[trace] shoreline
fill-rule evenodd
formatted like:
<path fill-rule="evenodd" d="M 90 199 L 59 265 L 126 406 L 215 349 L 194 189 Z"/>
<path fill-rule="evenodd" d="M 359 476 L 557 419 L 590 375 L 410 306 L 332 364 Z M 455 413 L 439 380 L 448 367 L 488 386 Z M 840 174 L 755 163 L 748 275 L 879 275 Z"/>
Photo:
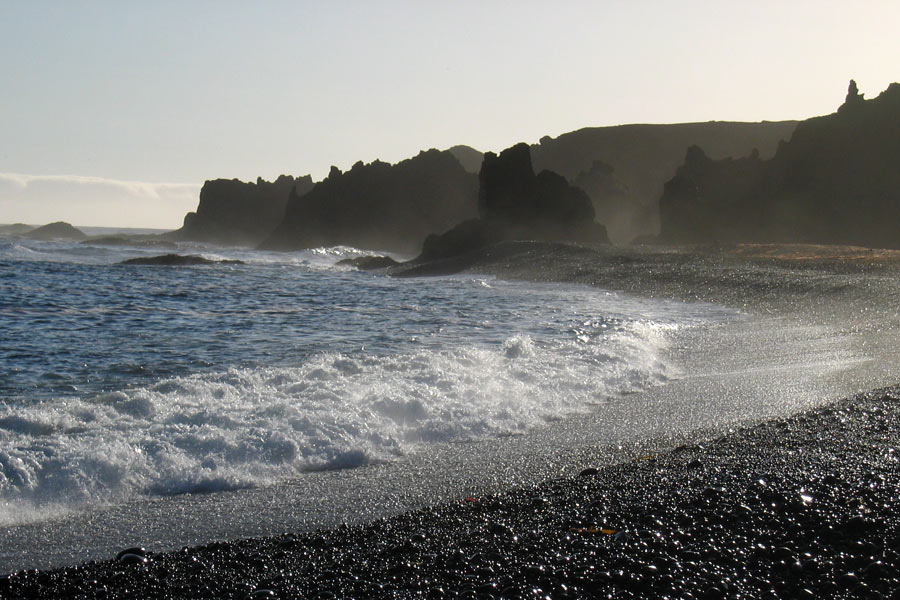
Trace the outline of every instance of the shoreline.
<path fill-rule="evenodd" d="M 472 590 L 483 597 L 533 597 L 526 587 L 539 580 L 545 582 L 530 589 L 543 589 L 553 597 L 590 597 L 599 593 L 624 592 L 620 597 L 666 595 L 655 587 L 647 588 L 638 583 L 661 573 L 664 568 L 671 572 L 684 570 L 684 562 L 697 564 L 688 568 L 697 571 L 698 582 L 727 577 L 728 568 L 736 568 L 739 561 L 733 560 L 729 567 L 720 567 L 715 553 L 686 561 L 677 556 L 662 567 L 637 547 L 624 551 L 617 546 L 609 546 L 610 538 L 623 531 L 630 536 L 626 519 L 614 528 L 582 523 L 563 537 L 568 540 L 563 547 L 557 537 L 543 535 L 531 541 L 547 547 L 555 547 L 561 556 L 573 557 L 583 551 L 596 563 L 600 557 L 611 560 L 616 556 L 631 556 L 631 561 L 609 563 L 609 577 L 594 578 L 597 568 L 573 578 L 552 575 L 558 581 L 567 580 L 568 593 L 557 586 L 551 591 L 543 588 L 555 583 L 538 573 L 543 566 L 543 572 L 557 573 L 561 567 L 556 556 L 528 554 L 527 536 L 515 534 L 506 539 L 488 526 L 489 514 L 478 513 L 474 508 L 498 503 L 503 527 L 526 532 L 538 531 L 539 522 L 529 524 L 536 507 L 549 513 L 554 512 L 540 498 L 551 500 L 559 495 L 562 508 L 571 513 L 565 519 L 574 520 L 585 510 L 579 508 L 577 488 L 584 483 L 583 478 L 562 479 L 546 479 L 540 484 L 528 483 L 527 487 L 503 486 L 511 490 L 459 505 L 429 504 L 427 508 L 404 513 L 367 524 L 336 528 L 308 534 L 215 543 L 179 552 L 150 555 L 149 562 L 135 568 L 113 561 L 94 563 L 41 572 L 20 572 L 10 577 L 0 577 L 0 598 L 9 593 L 14 597 L 59 597 L 77 591 L 74 597 L 128 597 L 136 590 L 144 597 L 223 597 L 244 598 L 254 591 L 261 597 L 313 597 L 320 592 L 326 597 L 383 597 L 408 597 L 419 591 L 435 597 L 452 597 Z M 847 336 L 846 345 L 874 346 L 870 356 L 885 356 L 882 346 L 893 342 L 892 331 L 898 329 L 896 303 L 900 295 L 890 294 L 899 287 L 894 281 L 900 263 L 894 255 L 885 260 L 869 256 L 855 262 L 847 260 L 846 253 L 838 257 L 817 255 L 810 258 L 805 251 L 786 256 L 781 250 L 774 251 L 770 248 L 721 249 L 718 253 L 692 251 L 688 249 L 645 248 L 629 249 L 606 247 L 602 248 L 522 243 L 510 243 L 469 258 L 462 271 L 514 279 L 583 283 L 633 294 L 661 298 L 714 302 L 760 315 L 771 315 L 788 323 L 809 323 L 827 325 L 828 331 Z M 617 460 L 626 462 L 597 464 L 602 479 L 609 486 L 596 492 L 605 497 L 616 497 L 621 502 L 634 504 L 654 493 L 660 496 L 680 498 L 700 474 L 711 480 L 735 470 L 739 476 L 760 472 L 757 466 L 766 462 L 765 452 L 775 452 L 780 463 L 767 471 L 780 473 L 789 462 L 800 478 L 817 478 L 816 472 L 829 468 L 840 476 L 849 464 L 855 470 L 888 466 L 892 458 L 885 458 L 880 465 L 867 460 L 868 456 L 859 447 L 869 433 L 861 423 L 855 424 L 856 437 L 842 437 L 840 420 L 849 418 L 823 409 L 812 409 L 795 416 L 772 420 L 741 430 L 709 445 L 689 446 L 677 452 L 665 452 L 652 460 L 639 463 L 670 464 L 673 470 L 665 485 L 645 481 L 648 476 L 646 472 L 629 470 L 634 465 L 622 455 Z M 747 436 L 746 432 L 756 431 L 760 428 L 778 432 L 785 427 L 790 431 L 807 429 L 794 443 L 809 457 L 815 456 L 818 464 L 796 465 L 782 456 L 782 441 L 772 436 Z M 766 590 L 744 583 L 733 590 L 727 581 L 724 588 L 717 584 L 701 589 L 695 581 L 689 588 L 699 597 L 729 597 L 737 589 L 747 598 Z M 881 400 L 874 399 L 877 394 L 871 393 L 864 397 L 828 404 L 835 406 L 880 402 L 881 411 L 892 419 L 897 411 L 893 404 L 900 396 L 895 387 L 881 393 Z M 676 460 L 676 455 L 686 455 L 687 450 L 696 455 L 690 462 L 698 460 L 720 444 L 731 444 L 733 455 L 709 454 L 709 469 L 698 470 L 696 465 L 689 469 Z M 344 547 L 346 552 L 328 564 L 312 565 L 313 571 L 298 563 L 322 552 L 322 539 L 328 540 L 324 547 Z M 474 562 L 456 552 L 452 557 L 443 552 L 459 545 L 451 535 L 432 531 L 436 528 L 451 531 L 454 526 L 458 538 L 474 537 L 470 544 L 471 553 L 483 556 Z M 700 498 L 714 497 L 743 484 L 738 478 L 728 478 L 727 484 L 707 485 L 700 490 Z M 695 381 L 683 383 L 680 393 L 693 389 L 698 398 L 719 392 L 716 386 L 725 385 L 714 381 L 700 385 Z M 492 554 L 513 556 L 513 562 L 499 563 L 484 558 L 485 552 L 477 550 L 481 542 L 501 544 Z M 341 572 L 351 573 L 343 589 L 330 590 L 317 574 L 328 573 L 339 576 Z M 816 579 L 817 589 L 797 588 L 789 592 L 802 598 L 805 589 L 824 598 L 839 593 Z M 779 389 L 785 401 L 791 401 L 801 408 L 813 404 L 787 397 L 798 391 L 799 381 Z M 881 544 L 882 563 L 897 567 L 896 556 L 884 553 L 896 549 L 886 537 Z M 866 596 L 872 588 L 838 588 L 841 594 Z M 823 453 L 813 447 L 818 436 L 826 436 L 831 449 Z M 861 388 L 852 382 L 843 385 L 830 384 L 822 389 L 843 389 L 848 393 Z M 407 559 L 391 563 L 384 554 L 396 546 L 404 549 L 391 556 Z M 442 584 L 424 566 L 428 563 L 438 564 Z M 708 517 L 727 532 L 728 523 L 721 523 L 725 513 L 719 513 L 719 517 Z M 622 544 L 626 549 L 642 538 L 636 533 Z M 509 584 L 500 589 L 501 581 L 481 581 L 486 573 Z M 360 587 L 360 581 L 371 583 L 380 577 L 386 580 L 371 587 Z M 694 505 L 696 497 L 692 495 L 687 513 L 704 508 Z M 418 589 L 419 582 L 434 582 L 437 588 Z M 686 437 L 696 440 L 700 430 L 694 426 Z M 209 573 L 214 574 L 216 589 L 204 589 L 202 585 L 211 586 Z M 374 563 L 384 566 L 381 571 L 365 571 Z M 820 391 L 809 387 L 802 392 L 813 397 Z M 830 573 L 835 581 L 847 573 L 836 573 L 832 565 Z M 449 519 L 448 523 L 437 520 L 429 527 L 426 519 Z M 830 394 L 813 398 L 820 403 L 828 397 L 836 397 Z M 732 386 L 748 383 L 738 378 L 731 381 Z M 809 559 L 794 551 L 798 563 Z M 352 578 L 353 569 L 364 571 L 357 579 Z M 622 482 L 622 491 L 616 491 L 615 478 Z M 539 260 L 547 268 L 535 269 L 535 260 Z M 276 581 L 271 574 L 289 572 Z M 787 566 L 786 577 L 799 568 Z M 891 512 L 886 508 L 879 508 L 869 513 Z M 767 514 L 766 519 L 777 521 L 778 515 Z M 886 443 L 883 439 L 869 436 L 873 442 Z M 746 493 L 753 481 L 743 481 Z M 648 512 L 634 514 L 638 522 Z M 589 540 L 604 540 L 602 548 Z M 616 529 L 614 534 L 602 533 L 602 529 Z M 469 513 L 459 513 L 460 507 L 472 509 Z M 417 267 L 415 274 L 424 275 L 423 267 Z M 886 383 L 883 377 L 866 379 Z M 741 464 L 753 466 L 755 470 L 742 469 Z M 748 534 L 742 531 L 732 531 L 733 536 Z M 267 596 L 262 590 L 274 591 L 275 596 Z M 163 568 L 175 574 L 163 576 Z M 883 370 L 893 376 L 893 371 L 886 366 Z M 835 462 L 834 456 L 843 456 L 844 460 Z M 860 573 L 847 570 L 861 580 Z M 859 421 L 859 415 L 851 411 L 853 418 Z M 788 593 L 784 587 L 775 594 Z M 745 390 L 743 395 L 753 395 L 752 391 Z M 198 575 L 198 571 L 208 574 L 205 578 Z M 898 528 L 891 520 L 892 532 Z M 573 539 L 582 543 L 572 547 Z M 888 484 L 898 489 L 897 481 Z M 516 499 L 527 498 L 525 505 Z M 669 526 L 683 526 L 679 521 Z M 833 513 L 842 519 L 847 515 Z M 778 553 L 787 557 L 783 549 Z M 557 522 L 564 517 L 556 515 Z"/>
<path fill-rule="evenodd" d="M 851 246 L 828 246 L 805 244 L 743 244 L 684 246 L 640 245 L 631 246 L 587 245 L 519 241 L 502 243 L 446 259 L 424 263 L 408 262 L 386 271 L 393 276 L 410 277 L 472 273 L 529 281 L 577 283 L 646 297 L 695 302 L 710 302 L 761 314 L 778 313 L 794 314 L 825 309 L 834 310 L 848 299 L 848 292 L 855 294 L 851 299 L 878 313 L 878 317 L 897 317 L 900 300 L 883 294 L 883 290 L 898 291 L 900 287 L 893 279 L 900 277 L 900 250 L 873 249 Z M 837 318 L 844 315 L 826 314 L 805 316 Z M 853 316 L 871 318 L 856 311 Z"/>
<path fill-rule="evenodd" d="M 215 543 L 174 552 L 108 560 L 44 572 L 27 571 L 0 578 L 0 596 L 34 598 L 152 598 L 449 597 L 520 598 L 653 597 L 754 598 L 891 597 L 900 583 L 900 515 L 896 512 L 900 482 L 900 387 L 895 386 L 735 431 L 706 443 L 680 445 L 660 454 L 635 456 L 629 461 L 490 496 L 466 498 L 358 526 L 346 526 L 304 534 Z"/>

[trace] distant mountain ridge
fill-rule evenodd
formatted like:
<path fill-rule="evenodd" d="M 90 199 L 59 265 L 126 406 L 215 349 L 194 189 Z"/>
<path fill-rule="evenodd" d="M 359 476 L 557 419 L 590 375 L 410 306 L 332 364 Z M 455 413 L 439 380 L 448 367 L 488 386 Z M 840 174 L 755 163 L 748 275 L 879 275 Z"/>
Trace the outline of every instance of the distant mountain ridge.
<path fill-rule="evenodd" d="M 688 149 L 683 165 L 666 185 L 660 204 L 662 241 L 674 243 L 723 242 L 797 242 L 857 245 L 900 249 L 900 84 L 893 83 L 875 99 L 865 101 L 852 80 L 846 100 L 836 113 L 803 121 L 799 124 L 790 140 L 780 144 L 774 156 L 767 161 L 757 154 L 713 161 L 702 146 Z"/>
<path fill-rule="evenodd" d="M 634 124 L 604 127 L 590 127 L 563 134 L 555 138 L 545 137 L 531 147 L 535 170 L 547 169 L 560 173 L 570 182 L 582 188 L 593 200 L 598 220 L 607 226 L 611 240 L 616 243 L 626 243 L 641 235 L 656 234 L 659 230 L 658 201 L 662 194 L 664 185 L 675 173 L 684 158 L 686 149 L 694 145 L 702 147 L 713 157 L 744 156 L 757 149 L 763 158 L 772 156 L 780 142 L 789 138 L 797 125 L 797 121 L 747 123 L 741 122 L 712 121 L 696 123 L 664 124 Z"/>

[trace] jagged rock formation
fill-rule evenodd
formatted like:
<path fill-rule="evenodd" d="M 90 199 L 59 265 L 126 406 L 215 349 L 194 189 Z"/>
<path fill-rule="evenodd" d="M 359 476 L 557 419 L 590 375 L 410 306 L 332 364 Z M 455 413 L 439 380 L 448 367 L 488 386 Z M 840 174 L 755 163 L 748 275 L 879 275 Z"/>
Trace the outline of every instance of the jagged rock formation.
<path fill-rule="evenodd" d="M 697 242 L 797 242 L 859 245 L 873 247 L 900 248 L 900 84 L 895 83 L 873 100 L 864 100 L 852 81 L 846 101 L 835 114 L 808 119 L 799 124 L 789 142 L 781 143 L 773 159 L 761 160 L 758 154 L 738 159 L 711 160 L 700 148 L 690 148 L 675 177 L 666 184 L 660 207 L 662 225 L 661 240 L 672 243 Z"/>
<path fill-rule="evenodd" d="M 283 220 L 287 203 L 292 193 L 301 195 L 313 188 L 311 176 L 297 177 L 281 175 L 272 183 L 259 178 L 255 183 L 221 179 L 206 181 L 201 190 L 197 211 L 186 214 L 182 228 L 167 235 L 169 239 L 207 242 L 226 245 L 255 246 L 268 236 Z"/>
<path fill-rule="evenodd" d="M 597 243 L 608 243 L 605 227 L 595 222 L 595 212 L 590 198 L 580 189 L 571 185 L 559 174 L 546 170 L 535 174 L 528 145 L 521 143 L 505 150 L 498 155 L 490 152 L 485 155 L 479 175 L 479 218 L 466 221 L 440 235 L 431 235 L 425 241 L 420 259 L 431 260 L 455 255 L 501 241 L 516 239 Z"/>
<path fill-rule="evenodd" d="M 665 182 L 671 178 L 684 159 L 686 149 L 693 145 L 701 146 L 710 156 L 717 158 L 746 155 L 756 148 L 763 158 L 772 157 L 780 140 L 788 139 L 796 126 L 796 121 L 753 123 L 718 122 L 652 125 L 640 124 L 587 128 L 564 134 L 556 138 L 545 137 L 531 149 L 535 169 L 549 169 L 561 174 L 571 183 L 583 189 L 592 199 L 599 220 L 607 225 L 610 237 L 614 243 L 626 243 L 636 236 L 659 233 L 658 203 Z"/>
<path fill-rule="evenodd" d="M 292 193 L 286 208 L 284 221 L 259 247 L 263 249 L 286 250 L 340 245 L 410 254 L 418 252 L 425 237 L 432 232 L 445 230 L 462 221 L 474 217 L 477 209 L 477 181 L 474 175 L 466 172 L 454 155 L 446 151 L 429 150 L 394 165 L 378 161 L 367 164 L 358 162 L 346 173 L 333 166 L 329 176 L 304 195 Z"/>
<path fill-rule="evenodd" d="M 56 239 L 73 240 L 81 240 L 86 239 L 87 235 L 70 224 L 65 222 L 60 221 L 51 223 L 31 230 L 23 234 L 23 237 L 39 240 L 52 240 Z"/>
<path fill-rule="evenodd" d="M 461 144 L 441 153 L 433 150 L 392 166 L 376 161 L 368 165 L 359 162 L 345 174 L 335 168 L 312 196 L 304 198 L 314 185 L 311 179 L 282 176 L 272 183 L 259 179 L 254 183 L 220 179 L 205 182 L 196 213 L 188 213 L 182 228 L 163 237 L 172 240 L 190 240 L 288 250 L 324 245 L 343 244 L 415 254 L 427 234 L 443 231 L 475 215 L 475 179 L 462 184 L 459 169 L 444 159 L 444 166 L 437 166 L 436 154 L 454 157 L 464 173 L 479 173 L 484 154 Z M 640 235 L 659 232 L 658 201 L 665 181 L 672 177 L 690 145 L 699 145 L 713 157 L 743 155 L 758 147 L 762 157 L 771 156 L 779 140 L 788 138 L 797 122 L 738 123 L 718 122 L 663 125 L 629 125 L 580 129 L 554 138 L 546 137 L 531 148 L 535 170 L 556 171 L 590 196 L 599 221 L 607 225 L 612 242 L 625 243 Z M 429 185 L 414 173 L 419 169 L 433 169 L 434 185 Z M 421 155 L 429 155 L 428 165 Z"/>

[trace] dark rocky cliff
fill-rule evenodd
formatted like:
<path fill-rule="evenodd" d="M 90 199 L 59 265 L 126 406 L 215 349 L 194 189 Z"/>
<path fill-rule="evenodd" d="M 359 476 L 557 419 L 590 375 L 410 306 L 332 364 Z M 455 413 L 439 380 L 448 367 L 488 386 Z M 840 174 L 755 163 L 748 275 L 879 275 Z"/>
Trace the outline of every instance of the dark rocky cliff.
<path fill-rule="evenodd" d="M 297 177 L 282 175 L 271 183 L 260 178 L 254 183 L 223 179 L 206 181 L 201 189 L 198 210 L 185 215 L 183 227 L 167 236 L 172 239 L 181 240 L 200 241 L 226 245 L 255 246 L 268 236 L 283 220 L 290 193 L 303 194 L 313 188 L 311 176 Z"/>
<path fill-rule="evenodd" d="M 656 234 L 659 230 L 658 203 L 665 182 L 672 178 L 684 158 L 686 149 L 694 145 L 702 147 L 709 156 L 716 158 L 748 155 L 755 147 L 763 158 L 772 157 L 780 141 L 790 138 L 797 121 L 752 123 L 716 122 L 650 125 L 638 124 L 580 129 L 554 138 L 546 137 L 532 147 L 532 156 L 536 170 L 547 169 L 560 173 L 570 182 L 582 188 L 591 198 L 600 221 L 606 224 L 613 242 L 625 243 L 640 235 Z"/>
<path fill-rule="evenodd" d="M 809 119 L 799 124 L 789 142 L 782 143 L 773 158 L 765 161 L 754 155 L 739 159 L 710 160 L 700 148 L 691 148 L 674 178 L 667 183 L 659 206 L 662 223 L 661 240 L 675 243 L 765 241 L 840 244 L 900 248 L 900 84 L 895 83 L 873 100 L 863 100 L 852 81 L 846 101 L 835 114 Z"/>
<path fill-rule="evenodd" d="M 478 210 L 480 218 L 466 221 L 440 235 L 431 235 L 425 241 L 420 259 L 427 260 L 445 258 L 501 241 L 521 239 L 528 240 L 607 243 L 608 239 L 604 226 L 595 222 L 595 212 L 590 198 L 581 189 L 571 185 L 559 174 L 546 170 L 536 174 L 532 164 L 529 146 L 522 143 L 505 150 L 498 155 L 490 152 L 485 154 L 479 176 Z"/>
<path fill-rule="evenodd" d="M 287 206 L 283 223 L 259 246 L 264 249 L 286 250 L 341 245 L 411 254 L 418 252 L 425 237 L 432 232 L 443 231 L 464 220 L 475 217 L 477 209 L 477 180 L 475 175 L 466 171 L 454 155 L 446 151 L 429 150 L 394 165 L 378 161 L 367 164 L 358 161 L 347 173 L 333 167 L 329 176 L 304 195 L 292 194 Z"/>

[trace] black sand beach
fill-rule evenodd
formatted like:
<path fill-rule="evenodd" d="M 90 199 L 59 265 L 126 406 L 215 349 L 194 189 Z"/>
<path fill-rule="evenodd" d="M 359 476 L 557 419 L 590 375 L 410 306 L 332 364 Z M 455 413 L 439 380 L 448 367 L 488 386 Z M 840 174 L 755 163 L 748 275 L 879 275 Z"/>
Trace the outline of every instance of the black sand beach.
<path fill-rule="evenodd" d="M 706 443 L 679 446 L 663 454 L 636 457 L 626 463 L 494 496 L 464 499 L 363 526 L 347 527 L 305 535 L 221 543 L 164 554 L 143 556 L 136 550 L 117 559 L 47 572 L 20 572 L 0 581 L 2 593 L 11 598 L 351 598 L 382 597 L 535 598 L 900 598 L 900 516 L 896 513 L 900 475 L 897 467 L 900 438 L 900 389 L 892 388 L 866 394 L 793 417 L 745 429 Z"/>
<path fill-rule="evenodd" d="M 18 572 L 0 580 L 0 596 L 15 598 L 355 598 L 378 597 L 556 598 L 900 598 L 900 519 L 896 512 L 900 485 L 897 458 L 900 388 L 884 388 L 783 418 L 735 429 L 709 439 L 708 429 L 687 442 L 676 440 L 660 453 L 624 452 L 617 464 L 496 494 L 446 499 L 445 503 L 374 522 L 312 533 L 221 543 L 169 553 L 130 552 L 116 559 L 51 571 Z M 586 283 L 642 295 L 715 302 L 795 323 L 812 323 L 851 333 L 850 342 L 872 348 L 871 357 L 891 354 L 898 316 L 900 259 L 895 253 L 848 248 L 749 246 L 711 249 L 585 248 L 557 245 L 507 244 L 449 263 L 417 268 L 414 273 L 467 271 L 519 278 Z"/>

